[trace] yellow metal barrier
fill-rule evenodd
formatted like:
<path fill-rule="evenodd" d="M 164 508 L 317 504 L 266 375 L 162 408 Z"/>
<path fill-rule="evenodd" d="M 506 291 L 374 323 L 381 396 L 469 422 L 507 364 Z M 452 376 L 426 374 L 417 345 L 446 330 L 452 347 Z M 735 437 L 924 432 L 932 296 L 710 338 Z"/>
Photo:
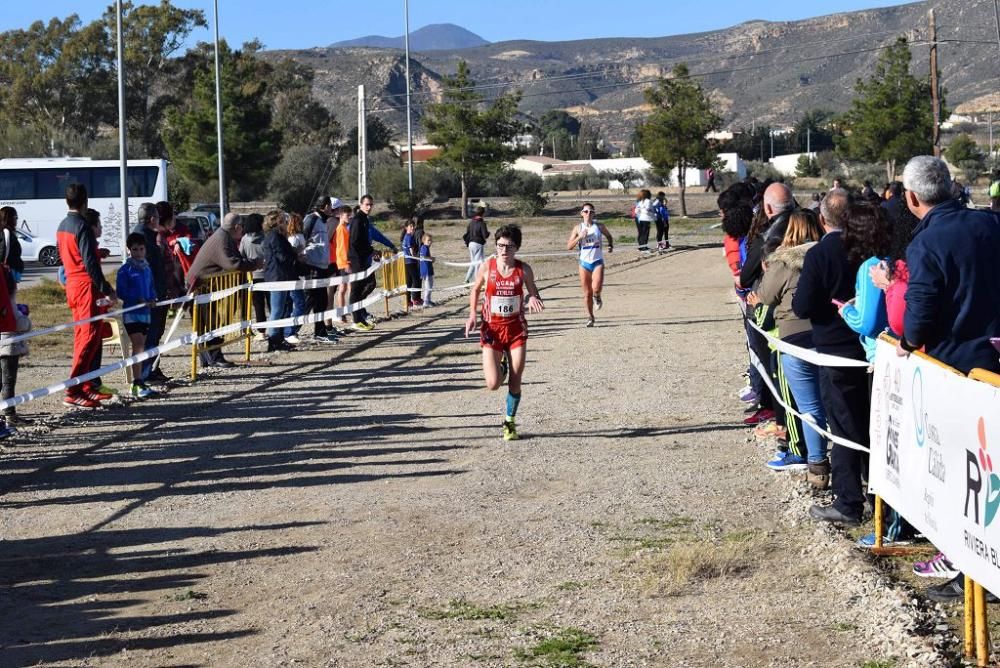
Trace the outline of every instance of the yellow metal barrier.
<path fill-rule="evenodd" d="M 377 273 L 381 289 L 386 293 L 385 301 L 386 317 L 391 316 L 390 301 L 393 292 L 401 288 L 406 289 L 406 276 L 404 260 L 403 256 L 395 257 L 391 251 L 382 251 L 382 263 Z M 411 301 L 410 293 L 403 291 L 403 311 L 408 313 Z"/>
<path fill-rule="evenodd" d="M 985 591 L 981 585 L 965 576 L 965 631 L 964 648 L 966 658 L 973 659 L 972 648 L 974 643 L 976 664 L 979 668 L 989 664 L 990 646 L 990 641 Z M 981 382 L 1000 387 L 1000 374 L 977 368 L 970 371 L 968 378 Z"/>
<path fill-rule="evenodd" d="M 251 321 L 251 290 L 238 290 L 217 300 L 200 304 L 196 302 L 192 304 L 192 332 L 199 337 L 210 331 L 238 323 L 244 320 Z M 249 362 L 250 356 L 252 330 L 249 326 L 219 337 L 191 345 L 191 380 L 195 380 L 197 376 L 199 353 L 219 349 L 243 340 L 245 360 Z M 251 282 L 251 274 L 239 270 L 203 276 L 195 292 L 195 296 L 228 290 Z"/>

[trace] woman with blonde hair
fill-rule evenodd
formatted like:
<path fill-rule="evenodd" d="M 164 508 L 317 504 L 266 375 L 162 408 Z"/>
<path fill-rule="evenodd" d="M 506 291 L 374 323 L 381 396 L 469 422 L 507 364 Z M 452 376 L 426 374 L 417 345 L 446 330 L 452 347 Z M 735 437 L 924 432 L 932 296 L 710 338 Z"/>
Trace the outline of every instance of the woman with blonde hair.
<path fill-rule="evenodd" d="M 786 232 L 779 246 L 764 258 L 765 270 L 756 294 L 756 301 L 772 310 L 779 337 L 783 342 L 806 349 L 813 349 L 811 322 L 807 319 L 798 318 L 792 310 L 791 305 L 806 254 L 824 234 L 814 211 L 807 209 L 798 209 L 790 214 Z M 807 478 L 815 487 L 824 488 L 829 484 L 830 470 L 826 441 L 817 430 L 792 417 L 785 422 L 789 449 L 776 455 L 767 465 L 770 469 L 779 471 L 808 469 Z M 818 428 L 826 429 L 825 413 L 820 397 L 818 367 L 791 354 L 780 353 L 775 366 L 783 401 L 804 415 L 808 415 Z"/>

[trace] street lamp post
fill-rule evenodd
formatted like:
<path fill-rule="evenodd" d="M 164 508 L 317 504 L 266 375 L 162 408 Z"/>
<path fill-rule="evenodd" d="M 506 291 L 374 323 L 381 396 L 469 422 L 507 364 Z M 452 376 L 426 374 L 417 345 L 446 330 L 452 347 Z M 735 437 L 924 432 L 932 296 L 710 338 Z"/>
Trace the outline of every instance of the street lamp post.
<path fill-rule="evenodd" d="M 406 101 L 407 138 L 408 174 L 408 180 L 409 190 L 412 195 L 414 178 L 413 173 L 413 150 L 412 129 L 410 88 L 411 90 L 410 75 L 409 29 L 409 12 L 408 10 L 409 0 L 404 0 L 405 29 L 404 38 L 405 55 Z"/>
<path fill-rule="evenodd" d="M 222 105 L 221 80 L 220 49 L 219 15 L 218 6 L 218 0 L 214 0 L 215 60 L 215 78 L 216 100 L 218 166 L 219 192 L 220 218 L 226 214 L 226 189 L 223 146 Z"/>
<path fill-rule="evenodd" d="M 116 10 L 118 89 L 119 122 L 120 186 L 122 232 L 121 233 L 121 255 L 123 264 L 127 254 L 127 246 L 126 242 L 129 232 L 130 216 L 128 206 L 127 173 L 127 137 L 124 68 L 123 8 L 121 0 L 116 0 Z"/>

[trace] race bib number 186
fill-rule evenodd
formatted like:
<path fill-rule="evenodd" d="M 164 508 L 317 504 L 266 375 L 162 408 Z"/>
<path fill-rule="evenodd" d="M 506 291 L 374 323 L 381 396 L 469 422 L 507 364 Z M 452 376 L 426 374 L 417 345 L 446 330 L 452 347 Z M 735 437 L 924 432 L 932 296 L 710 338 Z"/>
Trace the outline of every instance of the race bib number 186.
<path fill-rule="evenodd" d="M 490 309 L 491 314 L 503 317 L 510 317 L 520 312 L 520 296 L 491 296 Z"/>

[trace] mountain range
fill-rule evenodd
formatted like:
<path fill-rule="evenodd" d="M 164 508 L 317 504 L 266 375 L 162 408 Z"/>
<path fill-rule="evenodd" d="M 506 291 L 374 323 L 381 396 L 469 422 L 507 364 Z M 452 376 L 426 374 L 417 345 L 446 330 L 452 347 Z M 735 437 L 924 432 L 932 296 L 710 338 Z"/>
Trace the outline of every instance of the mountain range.
<path fill-rule="evenodd" d="M 432 49 L 411 47 L 411 83 L 416 138 L 421 136 L 420 119 L 424 105 L 439 98 L 443 77 L 454 73 L 459 60 L 465 60 L 486 98 L 506 90 L 522 90 L 521 112 L 536 118 L 549 109 L 564 109 L 599 129 L 605 138 L 620 145 L 629 140 L 636 122 L 649 112 L 642 92 L 683 61 L 713 97 L 728 129 L 748 128 L 755 124 L 790 126 L 803 112 L 814 109 L 842 111 L 849 107 L 857 79 L 871 76 L 880 51 L 901 36 L 911 41 L 913 73 L 928 72 L 928 10 L 935 9 L 939 43 L 939 68 L 948 108 L 997 91 L 1000 73 L 992 3 L 975 0 L 927 0 L 904 5 L 843 13 L 790 22 L 752 21 L 724 29 L 694 34 L 638 38 L 608 38 L 553 42 L 518 40 L 483 44 L 475 47 Z M 314 91 L 349 129 L 356 114 L 357 85 L 365 83 L 368 108 L 405 136 L 405 60 L 398 48 L 338 47 L 266 52 L 263 57 L 292 57 L 315 69 Z"/>
<path fill-rule="evenodd" d="M 409 40 L 411 52 L 418 52 L 440 50 L 458 50 L 477 47 L 489 44 L 489 42 L 478 35 L 462 27 L 448 23 L 443 24 L 432 24 L 410 32 Z M 404 49 L 404 36 L 390 37 L 373 35 L 331 44 L 329 48 L 340 48 L 361 47 L 391 49 Z"/>

